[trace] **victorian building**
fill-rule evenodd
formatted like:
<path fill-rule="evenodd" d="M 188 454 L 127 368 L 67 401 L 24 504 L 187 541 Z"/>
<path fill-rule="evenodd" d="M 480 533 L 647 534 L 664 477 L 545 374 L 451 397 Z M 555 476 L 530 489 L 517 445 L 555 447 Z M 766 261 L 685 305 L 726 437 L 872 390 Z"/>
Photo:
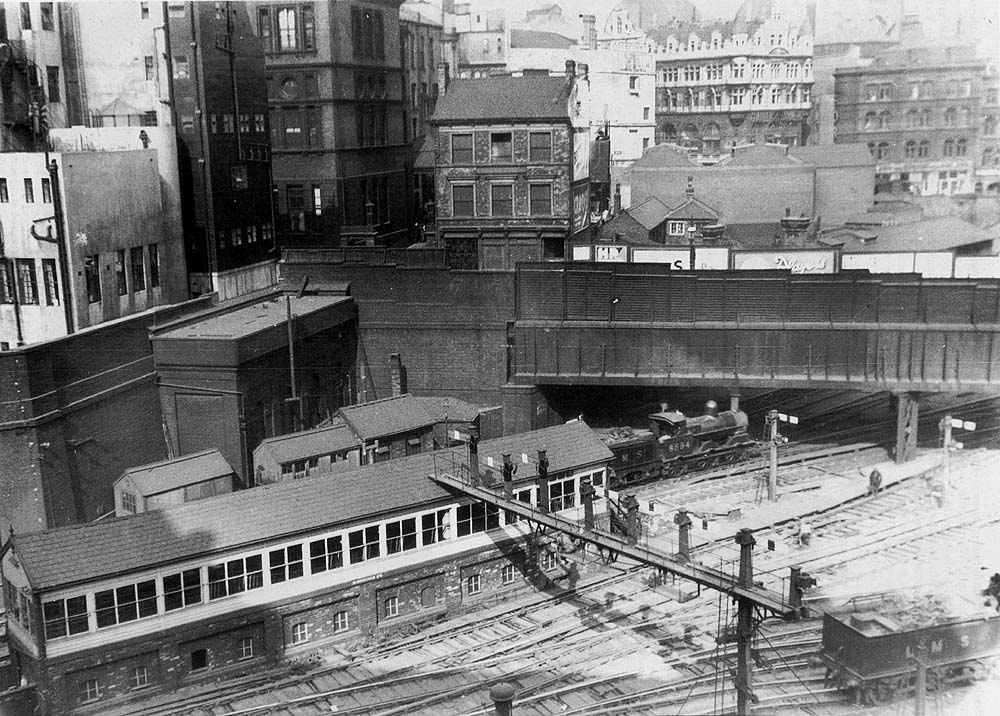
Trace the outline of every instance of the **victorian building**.
<path fill-rule="evenodd" d="M 255 1 L 257 34 L 264 46 L 279 243 L 283 245 L 320 244 L 392 245 L 407 241 L 409 202 L 393 198 L 407 196 L 406 98 L 404 91 L 400 41 L 400 0 L 332 2 L 319 0 L 295 5 Z"/>
<path fill-rule="evenodd" d="M 769 19 L 756 26 L 752 33 L 744 32 L 725 36 L 716 29 L 706 38 L 693 33 L 681 38 L 670 37 L 656 55 L 657 101 L 656 106 L 657 142 L 682 145 L 703 163 L 715 162 L 733 146 L 760 141 L 776 142 L 794 146 L 808 141 L 813 77 L 812 62 L 813 43 L 806 24 L 796 25 L 775 9 Z"/>
<path fill-rule="evenodd" d="M 986 135 L 996 139 L 996 111 L 984 113 L 985 105 L 995 98 L 984 85 L 987 64 L 977 57 L 972 45 L 937 45 L 923 39 L 917 19 L 909 16 L 905 21 L 900 46 L 879 53 L 870 66 L 839 69 L 835 73 L 836 124 L 835 133 L 837 143 L 865 143 L 877 162 L 877 191 L 897 189 L 923 195 L 972 193 L 975 189 L 975 173 Z"/>
<path fill-rule="evenodd" d="M 582 112 L 587 84 L 576 79 L 576 65 L 567 61 L 565 75 L 530 75 L 453 81 L 439 102 L 431 122 L 434 127 L 434 156 L 438 239 L 448 250 L 449 262 L 456 268 L 512 269 L 518 261 L 563 259 L 569 237 L 589 225 L 590 131 Z"/>

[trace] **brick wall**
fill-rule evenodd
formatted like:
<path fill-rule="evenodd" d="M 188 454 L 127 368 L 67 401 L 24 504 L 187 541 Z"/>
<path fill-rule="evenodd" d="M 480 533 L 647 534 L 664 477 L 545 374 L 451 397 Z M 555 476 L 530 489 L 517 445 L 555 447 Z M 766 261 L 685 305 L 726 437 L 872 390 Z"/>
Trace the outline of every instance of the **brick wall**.
<path fill-rule="evenodd" d="M 303 595 L 265 608 L 252 607 L 175 629 L 152 628 L 150 634 L 123 642 L 116 642 L 70 657 L 53 659 L 41 668 L 29 661 L 25 672 L 37 680 L 45 703 L 52 705 L 47 714 L 91 713 L 110 698 L 137 701 L 191 684 L 260 672 L 269 666 L 288 661 L 313 661 L 331 644 L 352 645 L 395 639 L 418 630 L 419 625 L 495 606 L 516 597 L 567 585 L 574 566 L 559 566 L 545 573 L 538 565 L 542 549 L 500 536 L 494 546 L 467 551 L 439 561 L 423 562 L 326 592 Z M 98 702 L 83 704 L 84 682 L 96 678 L 101 691 Z M 149 685 L 135 688 L 135 668 L 145 667 Z M 293 645 L 293 631 L 303 623 L 309 639 Z M 481 593 L 467 594 L 468 578 L 479 575 Z M 347 612 L 347 630 L 335 631 L 336 614 Z M 388 599 L 398 599 L 398 615 L 389 617 L 385 612 Z M 506 565 L 514 565 L 513 581 L 503 585 L 502 572 Z M 194 669 L 194 653 L 204 650 L 204 668 Z M 252 656 L 244 655 L 244 639 L 252 640 Z M 585 571 L 602 563 L 596 559 L 587 563 Z"/>

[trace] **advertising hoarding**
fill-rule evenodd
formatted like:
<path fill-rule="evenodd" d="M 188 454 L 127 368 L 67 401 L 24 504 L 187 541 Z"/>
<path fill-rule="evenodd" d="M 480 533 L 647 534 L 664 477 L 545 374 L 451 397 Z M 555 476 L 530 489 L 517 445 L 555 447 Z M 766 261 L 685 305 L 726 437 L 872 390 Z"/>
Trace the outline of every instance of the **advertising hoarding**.
<path fill-rule="evenodd" d="M 834 274 L 837 268 L 836 252 L 832 250 L 823 250 L 779 249 L 778 250 L 746 251 L 733 251 L 733 268 L 737 270 L 787 270 L 794 274 Z"/>

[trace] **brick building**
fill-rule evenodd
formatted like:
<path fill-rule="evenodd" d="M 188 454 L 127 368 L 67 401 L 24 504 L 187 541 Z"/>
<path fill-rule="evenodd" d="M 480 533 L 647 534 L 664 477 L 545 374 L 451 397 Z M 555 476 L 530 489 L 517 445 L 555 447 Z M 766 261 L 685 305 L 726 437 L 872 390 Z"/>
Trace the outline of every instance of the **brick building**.
<path fill-rule="evenodd" d="M 563 258 L 569 237 L 589 224 L 589 167 L 591 146 L 587 121 L 580 113 L 587 85 L 577 81 L 575 63 L 569 61 L 565 76 L 492 77 L 480 80 L 455 80 L 439 101 L 432 122 L 435 129 L 435 180 L 438 241 L 448 249 L 449 261 L 456 268 L 512 269 L 518 261 Z"/>
<path fill-rule="evenodd" d="M 174 454 L 180 455 L 217 447 L 246 485 L 251 482 L 251 452 L 264 438 L 315 426 L 335 413 L 340 406 L 352 402 L 357 383 L 355 369 L 357 312 L 350 297 L 340 294 L 292 296 L 274 295 L 210 311 L 157 327 L 150 335 L 166 435 Z M 294 342 L 294 364 L 289 353 L 289 335 Z"/>
<path fill-rule="evenodd" d="M 721 30 L 713 30 L 706 39 L 691 31 L 687 37 L 670 37 L 656 55 L 657 99 L 656 103 L 657 143 L 673 143 L 684 147 L 704 163 L 716 162 L 734 145 L 764 141 L 794 145 L 805 144 L 808 140 L 812 82 L 812 38 L 807 24 L 797 24 L 774 9 L 769 18 L 746 31 L 724 36 Z"/>
<path fill-rule="evenodd" d="M 988 135 L 994 140 L 997 133 L 995 113 L 992 123 L 984 115 L 986 62 L 977 58 L 974 46 L 959 43 L 941 44 L 924 39 L 917 17 L 907 17 L 904 22 L 900 45 L 880 52 L 869 66 L 838 69 L 835 73 L 836 143 L 865 143 L 877 162 L 877 191 L 901 190 L 923 195 L 972 193 L 975 188 L 975 173 L 981 157 L 981 137 Z"/>
<path fill-rule="evenodd" d="M 502 517 L 497 508 L 458 497 L 429 478 L 438 470 L 459 474 L 467 457 L 460 451 L 409 457 L 343 474 L 284 482 L 118 519 L 32 534 L 15 533 L 0 550 L 0 564 L 14 664 L 24 679 L 36 684 L 50 715 L 80 713 L 143 699 L 186 685 L 255 671 L 277 662 L 309 659 L 324 649 L 417 624 L 493 606 L 519 593 L 567 579 L 567 569 L 549 550 L 525 544 L 526 523 Z M 611 453 L 584 422 L 574 422 L 544 430 L 481 443 L 478 455 L 491 483 L 500 478 L 487 459 L 499 466 L 503 454 L 548 452 L 550 509 L 570 519 L 581 519 L 580 484 L 584 477 L 603 487 Z M 530 462 L 517 472 L 514 488 L 519 499 L 538 504 L 537 476 Z"/>
<path fill-rule="evenodd" d="M 420 224 L 427 222 L 427 203 L 433 204 L 433 175 L 425 172 L 412 174 L 414 164 L 427 136 L 429 128 L 428 121 L 433 114 L 442 85 L 447 85 L 450 69 L 443 57 L 443 15 L 440 9 L 426 2 L 411 0 L 400 5 L 400 46 L 406 102 L 404 113 L 404 135 L 409 145 L 408 170 L 413 180 L 412 214 Z"/>
<path fill-rule="evenodd" d="M 166 182 L 178 185 L 184 248 L 191 295 L 218 291 L 225 299 L 272 285 L 276 279 L 271 194 L 270 159 L 263 57 L 259 43 L 253 35 L 247 2 L 212 3 L 173 1 L 166 3 L 103 2 L 59 4 L 65 27 L 64 39 L 69 122 L 95 129 L 131 127 L 134 138 L 144 131 L 156 148 L 155 139 L 147 126 L 172 126 L 176 134 L 176 159 Z"/>
<path fill-rule="evenodd" d="M 273 152 L 273 177 L 277 203 L 279 241 L 283 246 L 307 243 L 405 245 L 409 236 L 409 202 L 394 199 L 409 195 L 406 161 L 405 95 L 401 62 L 399 0 L 333 2 L 320 0 L 292 5 L 254 1 L 257 34 L 263 44 L 267 66 L 266 84 Z"/>

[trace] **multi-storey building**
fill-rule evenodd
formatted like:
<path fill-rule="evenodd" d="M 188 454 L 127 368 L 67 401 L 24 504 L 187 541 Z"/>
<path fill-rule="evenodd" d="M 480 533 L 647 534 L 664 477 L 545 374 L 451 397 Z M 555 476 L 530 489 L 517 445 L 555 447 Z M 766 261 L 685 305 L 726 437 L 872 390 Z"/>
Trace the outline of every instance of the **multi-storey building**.
<path fill-rule="evenodd" d="M 938 46 L 906 36 L 898 47 L 880 53 L 870 66 L 840 69 L 835 72 L 836 138 L 837 143 L 866 143 L 877 162 L 877 190 L 901 189 L 924 195 L 970 193 L 974 190 L 976 164 L 980 151 L 980 133 L 983 129 L 983 79 L 986 64 L 976 57 L 973 47 L 964 45 Z"/>
<path fill-rule="evenodd" d="M 333 2 L 320 0 L 292 5 L 255 1 L 257 35 L 263 43 L 267 68 L 267 93 L 271 119 L 274 182 L 279 218 L 279 242 L 283 245 L 313 241 L 353 243 L 403 244 L 408 236 L 408 202 L 393 199 L 407 195 L 405 105 L 399 36 L 399 0 Z"/>
<path fill-rule="evenodd" d="M 172 125 L 177 135 L 176 169 L 180 191 L 182 230 L 192 294 L 218 291 L 224 298 L 273 284 L 275 260 L 271 210 L 271 188 L 263 55 L 252 30 L 246 2 L 209 3 L 172 1 L 168 3 L 61 3 L 67 64 L 67 85 L 72 88 L 68 105 L 71 123 L 97 128 Z"/>
<path fill-rule="evenodd" d="M 585 103 L 586 83 L 577 81 L 575 63 L 567 61 L 565 76 L 496 77 L 454 81 L 440 100 L 431 122 L 435 128 L 435 176 L 438 238 L 448 250 L 449 262 L 457 268 L 512 269 L 517 261 L 563 258 L 569 237 L 589 225 L 589 189 L 590 131 L 580 109 Z"/>
<path fill-rule="evenodd" d="M 410 149 L 407 162 L 408 173 L 412 173 L 413 164 L 426 138 L 429 119 L 433 113 L 441 85 L 447 82 L 450 67 L 445 66 L 439 67 L 442 61 L 442 33 L 443 26 L 441 10 L 427 2 L 411 0 L 400 5 L 400 45 L 404 92 L 406 96 L 406 107 L 404 111 L 404 133 Z M 426 173 L 413 174 L 413 213 L 422 224 L 427 218 L 425 208 L 426 202 L 433 202 L 433 176 Z"/>
<path fill-rule="evenodd" d="M 486 77 L 506 71 L 506 58 L 510 43 L 510 27 L 505 9 L 473 10 L 470 3 L 457 4 L 449 1 L 444 4 L 447 26 L 453 27 L 457 35 L 455 76 L 462 79 Z"/>
<path fill-rule="evenodd" d="M 45 2 L 21 2 L 0 4 L 0 121 L 0 151 L 32 151 L 43 148 L 45 127 L 66 127 L 67 86 L 60 43 L 63 27 L 61 12 L 63 3 Z"/>
<path fill-rule="evenodd" d="M 975 188 L 976 192 L 995 196 L 1000 194 L 1000 74 L 996 66 L 990 66 L 982 78 L 983 87 L 982 102 L 982 124 L 980 136 L 981 151 L 976 176 Z"/>
<path fill-rule="evenodd" d="M 797 145 L 807 142 L 813 80 L 812 59 L 812 37 L 774 11 L 769 19 L 758 25 L 753 33 L 737 33 L 725 38 L 720 31 L 713 31 L 707 39 L 692 33 L 681 39 L 669 38 L 665 47 L 660 47 L 656 55 L 657 89 L 656 119 L 657 125 L 657 143 L 671 143 L 683 146 L 705 163 L 716 161 L 734 145 L 763 141 Z"/>

